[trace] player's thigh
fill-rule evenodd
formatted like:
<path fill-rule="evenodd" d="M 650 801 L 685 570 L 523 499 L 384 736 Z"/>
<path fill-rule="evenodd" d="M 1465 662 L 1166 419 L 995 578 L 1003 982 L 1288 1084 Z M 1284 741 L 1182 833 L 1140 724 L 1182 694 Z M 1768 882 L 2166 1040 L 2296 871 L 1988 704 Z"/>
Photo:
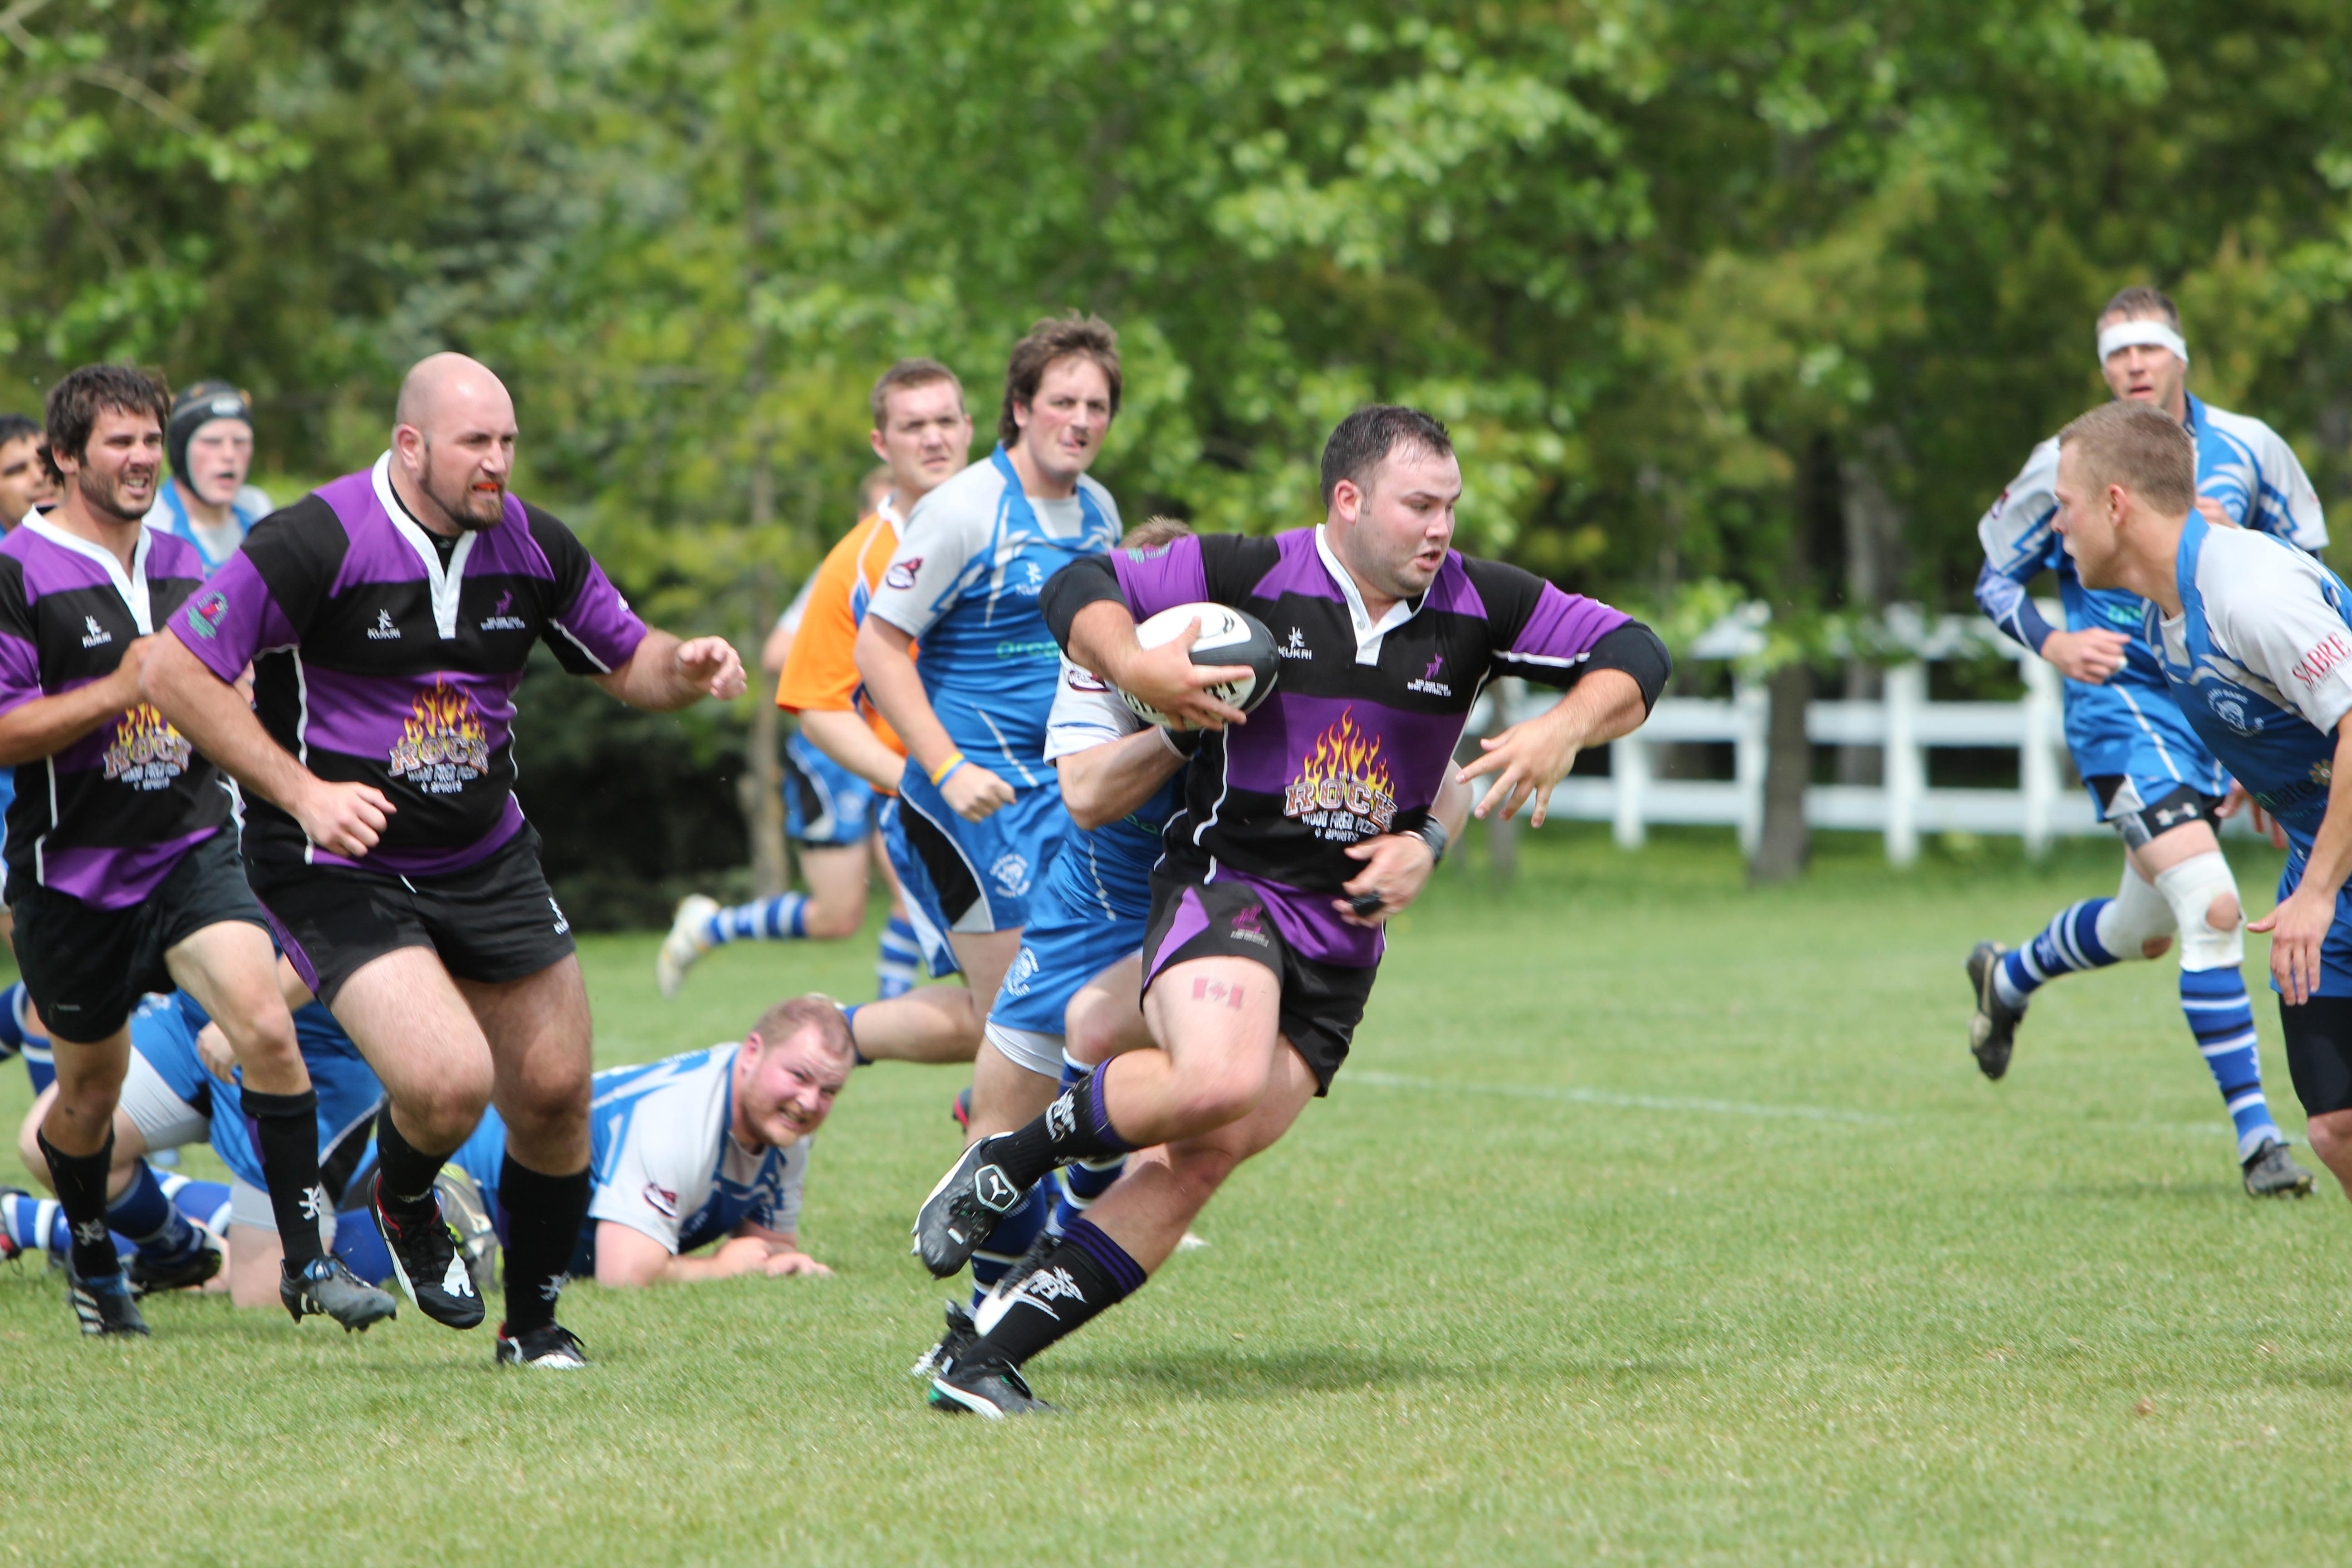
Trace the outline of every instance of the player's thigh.
<path fill-rule="evenodd" d="M 267 929 L 245 921 L 216 921 L 195 930 L 163 952 L 164 961 L 173 981 L 218 1023 L 249 1074 L 257 1070 L 258 1058 L 274 1060 L 299 1073 L 299 1057 L 291 1018 L 277 980 L 276 952 Z M 299 1081 L 283 1091 L 299 1092 Z"/>
<path fill-rule="evenodd" d="M 1017 929 L 985 932 L 949 932 L 948 942 L 974 997 L 994 998 L 1022 944 L 1023 931 Z"/>
<path fill-rule="evenodd" d="M 1279 1042 L 1280 987 L 1276 973 L 1253 959 L 1226 955 L 1210 955 L 1171 963 L 1151 978 L 1143 1008 L 1152 1038 L 1169 1054 L 1175 1077 L 1185 1083 L 1204 1085 L 1217 1079 L 1244 1079 L 1263 1084 L 1270 1076 L 1276 1054 L 1284 1048 Z"/>
<path fill-rule="evenodd" d="M 1154 1044 L 1141 1005 L 1141 956 L 1139 952 L 1118 960 L 1084 984 L 1073 997 L 1066 1012 L 1066 1039 L 1070 1056 L 1083 1066 L 1094 1066 L 1129 1050 L 1147 1047 Z"/>
<path fill-rule="evenodd" d="M 798 857 L 810 903 L 803 919 L 808 935 L 821 940 L 844 938 L 854 933 L 863 922 L 867 895 L 867 873 L 872 852 L 863 839 L 848 845 L 810 844 L 801 846 Z"/>
<path fill-rule="evenodd" d="M 1280 1140 L 1318 1090 L 1316 1076 L 1297 1053 L 1285 1045 L 1272 1066 L 1269 1081 L 1257 1105 L 1248 1115 L 1206 1133 L 1131 1154 L 1120 1181 L 1087 1209 L 1087 1218 L 1108 1234 L 1147 1270 L 1155 1269 L 1174 1249 L 1190 1226 L 1240 1163 Z"/>
<path fill-rule="evenodd" d="M 2216 832 L 2204 820 L 2190 821 L 2157 834 L 2137 848 L 2127 847 L 2126 851 L 2144 878 L 2152 882 L 2164 872 L 2197 856 L 2221 850 Z"/>
<path fill-rule="evenodd" d="M 281 1238 L 274 1228 L 232 1221 L 226 1232 L 229 1291 L 233 1305 L 240 1309 L 279 1306 L 278 1280 L 282 1271 L 283 1254 Z"/>
<path fill-rule="evenodd" d="M 868 835 L 866 841 L 874 870 L 888 891 L 893 904 L 893 914 L 904 918 L 904 894 L 883 833 L 877 829 Z"/>
<path fill-rule="evenodd" d="M 1047 1075 L 1018 1064 L 998 1049 L 985 1046 L 973 1057 L 973 1075 L 969 1136 L 973 1139 L 1019 1128 L 1044 1112 L 1059 1090 L 1059 1074 Z"/>
<path fill-rule="evenodd" d="M 448 1115 L 426 1114 L 428 1121 L 466 1121 L 489 1100 L 494 1080 L 489 1043 L 473 1010 L 431 947 L 404 946 L 378 955 L 358 968 L 343 982 L 330 1009 L 382 1082 L 388 1096 L 404 1110 L 422 1114 L 437 1106 Z"/>
<path fill-rule="evenodd" d="M 539 972 L 517 980 L 495 984 L 460 980 L 456 983 L 481 1026 L 488 1043 L 496 1077 L 495 1100 L 511 1123 L 519 1110 L 526 1115 L 562 1114 L 573 1109 L 584 1119 L 592 1055 L 592 1024 L 584 984 L 576 956 L 566 956 Z"/>

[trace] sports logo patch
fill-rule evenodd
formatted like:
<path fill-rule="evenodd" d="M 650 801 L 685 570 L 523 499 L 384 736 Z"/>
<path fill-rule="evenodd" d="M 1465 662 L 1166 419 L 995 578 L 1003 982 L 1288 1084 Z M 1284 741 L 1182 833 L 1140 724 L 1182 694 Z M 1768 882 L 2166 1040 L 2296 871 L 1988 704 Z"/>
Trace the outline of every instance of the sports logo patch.
<path fill-rule="evenodd" d="M 198 637 L 208 640 L 215 637 L 227 608 L 226 594 L 215 589 L 204 594 L 190 605 L 187 615 L 187 625 Z"/>
<path fill-rule="evenodd" d="M 922 564 L 922 557 L 909 557 L 903 561 L 892 563 L 886 571 L 884 581 L 886 587 L 901 590 L 912 590 L 916 584 L 916 575 Z"/>
<path fill-rule="evenodd" d="M 990 868 L 990 875 L 1006 897 L 1020 897 L 1026 893 L 1030 886 L 1030 868 L 1025 858 L 1015 852 L 1007 852 Z"/>
<path fill-rule="evenodd" d="M 146 793 L 166 789 L 189 768 L 193 755 L 192 744 L 151 705 L 142 702 L 124 712 L 116 722 L 114 737 L 101 756 L 104 777 Z"/>
<path fill-rule="evenodd" d="M 1085 693 L 1108 693 L 1112 689 L 1108 682 L 1076 666 L 1072 666 L 1065 678 L 1069 689 Z"/>
<path fill-rule="evenodd" d="M 1025 995 L 1039 969 L 1039 962 L 1034 949 L 1024 944 L 1019 951 L 1002 984 L 1002 988 L 1008 994 L 1017 996 Z"/>
<path fill-rule="evenodd" d="M 426 795 L 454 795 L 488 771 L 488 736 L 469 694 L 437 677 L 433 687 L 415 697 L 401 738 L 388 754 L 388 771 Z"/>
<path fill-rule="evenodd" d="M 676 1193 L 650 1181 L 645 1184 L 642 1195 L 648 1205 L 665 1217 L 676 1219 L 678 1213 L 677 1196 Z"/>
<path fill-rule="evenodd" d="M 1286 789 L 1284 815 L 1315 830 L 1318 838 L 1344 844 L 1387 833 L 1396 812 L 1391 770 L 1382 756 L 1382 738 L 1354 723 L 1350 708 L 1321 735 L 1298 763 L 1298 771 Z"/>

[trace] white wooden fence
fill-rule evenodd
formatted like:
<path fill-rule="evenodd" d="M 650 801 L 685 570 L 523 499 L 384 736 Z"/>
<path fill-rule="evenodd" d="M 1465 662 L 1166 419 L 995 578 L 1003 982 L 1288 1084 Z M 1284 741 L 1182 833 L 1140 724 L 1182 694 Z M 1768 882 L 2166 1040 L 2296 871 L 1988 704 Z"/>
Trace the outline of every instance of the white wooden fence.
<path fill-rule="evenodd" d="M 1882 784 L 1812 784 L 1806 793 L 1806 820 L 1816 827 L 1880 832 L 1890 861 L 1906 866 L 1916 859 L 1922 833 L 1950 831 L 2021 837 L 2030 854 L 2040 854 L 2055 835 L 2110 832 L 2096 821 L 2086 794 L 2070 781 L 2063 747 L 2061 680 L 2053 668 L 1998 634 L 1979 617 L 1948 616 L 1933 621 L 1898 606 L 1886 620 L 1888 638 L 1917 658 L 1885 668 L 1880 701 L 1816 700 L 1808 708 L 1807 732 L 1815 744 L 1882 748 Z M 1736 676 L 1729 699 L 1664 698 L 1640 731 L 1610 746 L 1610 777 L 1570 777 L 1555 788 L 1547 810 L 1563 818 L 1611 822 L 1619 845 L 1639 847 L 1652 823 L 1735 826 L 1744 850 L 1753 848 L 1761 826 L 1769 712 L 1764 686 Z M 2018 701 L 1929 701 L 1926 666 L 1936 661 L 1989 654 L 2018 661 L 2026 690 Z M 2018 750 L 2020 788 L 1937 788 L 1927 785 L 1927 751 L 1937 746 Z M 1753 605 L 1717 624 L 1689 647 L 1675 650 L 1678 661 L 1739 659 L 1761 650 L 1768 610 Z M 1651 747 L 1670 742 L 1728 743 L 1734 751 L 1734 776 L 1729 782 L 1659 778 Z M 1548 708 L 1552 696 L 1512 682 L 1498 689 L 1513 721 Z M 2063 624 L 2057 605 L 2042 606 L 2053 624 Z"/>

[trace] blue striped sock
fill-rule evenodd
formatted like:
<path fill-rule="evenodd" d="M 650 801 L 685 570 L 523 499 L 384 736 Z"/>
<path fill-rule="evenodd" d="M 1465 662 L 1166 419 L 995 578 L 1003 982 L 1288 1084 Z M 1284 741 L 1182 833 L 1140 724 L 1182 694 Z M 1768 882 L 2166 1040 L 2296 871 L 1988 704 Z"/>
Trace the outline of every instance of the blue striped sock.
<path fill-rule="evenodd" d="M 887 921 L 877 942 L 877 973 L 878 999 L 887 1001 L 910 991 L 917 984 L 921 953 L 919 939 L 909 921 L 895 915 Z"/>
<path fill-rule="evenodd" d="M 163 1191 L 187 1219 L 224 1236 L 228 1226 L 232 1194 L 228 1184 L 158 1173 L 158 1180 Z"/>
<path fill-rule="evenodd" d="M 2100 943 L 2095 931 L 2099 916 L 2114 900 L 2103 898 L 2083 900 L 2062 910 L 2034 940 L 2003 956 L 1995 983 L 2004 1002 L 2014 1008 L 2042 984 L 2063 974 L 2104 967 L 2118 961 Z"/>
<path fill-rule="evenodd" d="M 2180 973 L 2179 991 L 2182 1009 L 2236 1129 L 2240 1160 L 2247 1159 L 2266 1141 L 2285 1141 L 2270 1115 L 2262 1085 L 2256 1035 L 2250 999 L 2238 967 Z"/>
<path fill-rule="evenodd" d="M 722 910 L 709 918 L 703 933 L 712 946 L 745 940 L 793 941 L 805 936 L 804 915 L 806 898 L 802 894 L 791 892 Z"/>
<path fill-rule="evenodd" d="M 982 1250 L 973 1252 L 970 1269 L 974 1284 L 973 1304 L 975 1309 L 1023 1255 L 1044 1229 L 1050 1209 L 1046 1183 L 1034 1184 L 1026 1194 L 999 1220 Z"/>
<path fill-rule="evenodd" d="M 195 1228 L 164 1194 L 153 1171 L 142 1161 L 136 1165 L 134 1179 L 122 1194 L 109 1202 L 106 1212 L 110 1228 L 130 1239 L 135 1247 L 152 1261 L 184 1258 L 202 1243 Z"/>
<path fill-rule="evenodd" d="M 19 1247 L 66 1254 L 71 1246 L 70 1228 L 63 1215 L 62 1205 L 54 1199 L 18 1195 L 0 1198 L 0 1226 Z M 119 1256 L 129 1256 L 134 1247 L 130 1238 L 115 1233 L 112 1237 Z"/>

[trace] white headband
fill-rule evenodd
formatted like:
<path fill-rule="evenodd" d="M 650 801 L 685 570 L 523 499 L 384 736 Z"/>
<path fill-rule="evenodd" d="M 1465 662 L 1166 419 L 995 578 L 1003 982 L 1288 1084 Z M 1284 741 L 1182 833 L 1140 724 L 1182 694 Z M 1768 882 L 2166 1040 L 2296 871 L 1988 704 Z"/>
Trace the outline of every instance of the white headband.
<path fill-rule="evenodd" d="M 2183 337 L 2175 330 L 2160 321 L 2133 319 L 2102 330 L 2096 342 L 2099 359 L 2102 367 L 2112 354 L 2123 348 L 2134 346 L 2150 346 L 2167 348 L 2185 365 L 2189 362 L 2189 355 Z"/>

